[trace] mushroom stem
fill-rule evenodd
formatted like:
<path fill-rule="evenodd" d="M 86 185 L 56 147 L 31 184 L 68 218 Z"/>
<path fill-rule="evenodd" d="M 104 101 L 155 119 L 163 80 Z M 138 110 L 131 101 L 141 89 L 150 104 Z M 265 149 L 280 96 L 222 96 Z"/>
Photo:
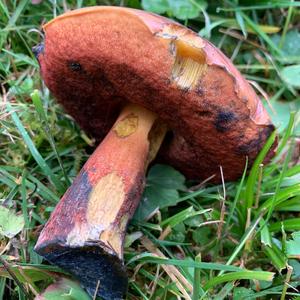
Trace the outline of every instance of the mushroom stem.
<path fill-rule="evenodd" d="M 49 220 L 42 231 L 35 247 L 35 251 L 52 263 L 57 265 L 76 276 L 92 296 L 95 292 L 96 286 L 100 280 L 100 287 L 97 294 L 104 299 L 122 299 L 127 289 L 127 279 L 126 270 L 123 263 L 123 245 L 127 225 L 133 214 L 139 202 L 144 186 L 146 168 L 158 151 L 166 132 L 166 127 L 158 121 L 155 114 L 137 105 L 128 105 L 122 111 L 114 126 L 86 163 L 72 185 L 65 194 L 51 215 Z"/>

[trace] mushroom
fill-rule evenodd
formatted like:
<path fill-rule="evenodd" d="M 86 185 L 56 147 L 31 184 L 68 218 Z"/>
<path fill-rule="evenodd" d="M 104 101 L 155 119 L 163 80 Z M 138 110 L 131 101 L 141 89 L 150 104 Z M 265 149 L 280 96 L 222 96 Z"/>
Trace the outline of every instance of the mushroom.
<path fill-rule="evenodd" d="M 220 181 L 219 167 L 222 166 L 225 180 L 236 180 L 242 174 L 247 156 L 251 165 L 268 137 L 275 129 L 255 92 L 233 65 L 217 48 L 184 26 L 163 17 L 134 9 L 115 7 L 91 7 L 68 12 L 54 19 L 44 26 L 45 42 L 34 49 L 38 58 L 43 79 L 55 97 L 84 130 L 101 142 L 57 206 L 41 233 L 34 250 L 52 263 L 61 267 L 77 277 L 91 295 L 95 293 L 96 285 L 100 282 L 97 294 L 105 299 L 121 299 L 127 290 L 127 276 L 123 261 L 123 244 L 127 225 L 137 206 L 143 190 L 147 167 L 157 154 L 159 161 L 170 164 L 192 179 L 203 179 L 215 174 L 214 182 Z M 268 154 L 268 160 L 274 153 L 274 146 Z"/>

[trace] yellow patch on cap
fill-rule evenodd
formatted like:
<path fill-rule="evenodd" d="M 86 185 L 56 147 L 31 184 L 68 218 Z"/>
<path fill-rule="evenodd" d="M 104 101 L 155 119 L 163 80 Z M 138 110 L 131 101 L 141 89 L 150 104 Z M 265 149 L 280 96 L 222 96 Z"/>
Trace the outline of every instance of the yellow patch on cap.
<path fill-rule="evenodd" d="M 162 31 L 156 34 L 159 37 L 166 40 L 170 40 L 170 52 L 175 56 L 175 60 L 172 68 L 171 75 L 171 81 L 176 83 L 181 89 L 186 90 L 191 90 L 195 88 L 199 82 L 201 78 L 205 73 L 207 68 L 206 57 L 205 53 L 203 49 L 205 45 L 202 39 L 194 33 L 180 26 L 173 24 L 164 27 Z"/>

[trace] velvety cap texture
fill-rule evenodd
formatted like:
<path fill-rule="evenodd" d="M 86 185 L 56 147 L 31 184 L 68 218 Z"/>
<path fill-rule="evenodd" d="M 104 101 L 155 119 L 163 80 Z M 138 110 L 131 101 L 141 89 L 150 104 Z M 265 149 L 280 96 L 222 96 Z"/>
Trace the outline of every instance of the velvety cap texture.
<path fill-rule="evenodd" d="M 38 56 L 44 81 L 56 98 L 85 131 L 100 142 L 113 125 L 122 107 L 130 102 L 138 104 L 158 114 L 161 120 L 167 124 L 169 131 L 158 156 L 158 161 L 170 164 L 190 178 L 200 180 L 215 174 L 215 182 L 220 179 L 220 166 L 222 166 L 225 180 L 234 180 L 241 176 L 248 156 L 250 166 L 274 128 L 260 100 L 252 88 L 228 59 L 213 45 L 185 27 L 165 18 L 141 11 L 126 8 L 112 7 L 93 7 L 73 11 L 58 17 L 44 27 L 45 34 L 44 49 Z M 268 157 L 274 154 L 273 148 Z"/>

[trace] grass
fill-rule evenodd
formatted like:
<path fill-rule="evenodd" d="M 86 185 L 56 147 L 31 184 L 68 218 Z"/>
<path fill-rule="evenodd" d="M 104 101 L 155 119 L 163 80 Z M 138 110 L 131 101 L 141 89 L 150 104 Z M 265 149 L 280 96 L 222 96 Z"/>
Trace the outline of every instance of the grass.
<path fill-rule="evenodd" d="M 186 181 L 182 175 L 168 166 L 156 165 L 150 170 L 145 193 L 153 199 L 154 207 L 146 207 L 143 201 L 129 227 L 126 241 L 125 260 L 130 278 L 128 299 L 164 299 L 168 300 L 183 299 L 300 299 L 300 240 L 296 233 L 300 231 L 300 212 L 299 115 L 290 111 L 299 109 L 299 80 L 289 73 L 287 67 L 300 64 L 300 39 L 299 35 L 300 5 L 297 1 L 206 1 L 171 1 L 168 8 L 153 0 L 103 1 L 43 1 L 36 6 L 27 0 L 0 0 L 0 81 L 1 85 L 0 120 L 0 225 L 0 264 L 0 299 L 33 299 L 61 274 L 61 270 L 44 262 L 33 250 L 34 245 L 41 228 L 58 201 L 77 174 L 94 147 L 93 140 L 82 132 L 57 104 L 41 81 L 38 65 L 30 49 L 41 40 L 41 24 L 68 9 L 99 4 L 125 5 L 139 8 L 143 7 L 176 19 L 208 38 L 231 58 L 247 79 L 255 82 L 254 86 L 268 95 L 270 101 L 263 100 L 278 127 L 279 143 L 276 157 L 267 165 L 262 164 L 265 155 L 276 136 L 272 135 L 249 172 L 238 181 L 217 185 L 203 184 L 194 189 L 194 183 Z M 75 284 L 65 281 L 61 286 L 63 293 L 69 293 L 69 298 L 62 297 L 50 299 L 83 299 L 84 292 Z M 179 4 L 185 5 L 185 11 Z"/>

